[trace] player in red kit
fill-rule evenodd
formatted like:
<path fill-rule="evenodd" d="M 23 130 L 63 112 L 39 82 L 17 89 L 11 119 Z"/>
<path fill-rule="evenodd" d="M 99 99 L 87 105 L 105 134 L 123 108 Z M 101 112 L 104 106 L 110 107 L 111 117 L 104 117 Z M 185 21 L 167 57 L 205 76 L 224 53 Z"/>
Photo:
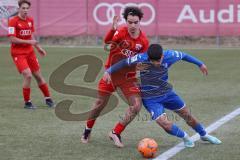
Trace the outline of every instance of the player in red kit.
<path fill-rule="evenodd" d="M 42 75 L 40 71 L 40 67 L 36 56 L 34 52 L 33 45 L 41 55 L 45 57 L 46 53 L 45 50 L 43 50 L 33 36 L 34 28 L 34 22 L 32 18 L 28 17 L 28 13 L 31 3 L 27 0 L 21 0 L 18 2 L 19 8 L 18 15 L 13 17 L 9 19 L 8 33 L 11 43 L 11 54 L 14 62 L 19 72 L 19 73 L 23 75 L 23 95 L 25 103 L 24 108 L 29 109 L 34 109 L 37 107 L 32 104 L 30 97 L 30 87 L 32 75 L 33 75 L 37 82 L 40 89 L 44 95 L 46 104 L 50 107 L 54 107 L 54 104 L 50 96 L 48 86 Z"/>
<path fill-rule="evenodd" d="M 134 118 L 141 109 L 141 98 L 139 94 L 139 89 L 135 82 L 137 82 L 136 75 L 136 67 L 126 68 L 121 70 L 115 74 L 112 75 L 112 83 L 108 83 L 102 79 L 100 81 L 98 87 L 98 97 L 95 103 L 87 121 L 81 140 L 84 143 L 88 143 L 91 132 L 96 119 L 99 115 L 106 105 L 108 101 L 111 94 L 118 88 L 120 89 L 128 101 L 129 105 L 124 118 L 120 120 L 109 134 L 109 136 L 114 142 L 117 147 L 123 147 L 120 134 L 125 128 Z M 139 53 L 146 51 L 148 47 L 148 42 L 147 38 L 144 33 L 140 29 L 140 22 L 143 16 L 142 12 L 139 8 L 135 7 L 126 7 L 124 11 L 123 16 L 126 21 L 127 25 L 118 29 L 117 28 L 118 17 L 114 16 L 112 29 L 108 32 L 105 38 L 105 43 L 111 44 L 110 54 L 105 64 L 105 69 L 107 69 L 114 64 L 123 59 L 127 57 L 131 57 Z"/>

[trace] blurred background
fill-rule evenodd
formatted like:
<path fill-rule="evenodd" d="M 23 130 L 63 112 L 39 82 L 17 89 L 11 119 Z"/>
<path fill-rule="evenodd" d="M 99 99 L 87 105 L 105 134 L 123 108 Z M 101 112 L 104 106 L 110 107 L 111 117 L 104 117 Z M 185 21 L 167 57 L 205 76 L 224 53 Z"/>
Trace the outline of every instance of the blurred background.
<path fill-rule="evenodd" d="M 142 30 L 145 32 L 152 42 L 159 42 L 167 46 L 176 47 L 180 46 L 185 47 L 202 47 L 206 45 L 210 47 L 238 47 L 240 39 L 240 4 L 240 0 L 180 0 L 131 0 L 129 3 L 129 0 L 70 0 L 31 0 L 32 4 L 30 14 L 35 20 L 36 35 L 41 42 L 47 45 L 57 45 L 82 46 L 103 45 L 102 40 L 106 32 L 111 26 L 113 16 L 116 15 L 120 16 L 125 6 L 135 5 L 141 8 L 144 13 L 144 17 L 142 21 Z M 1 43 L 6 43 L 6 29 L 7 25 L 6 14 L 2 14 L 7 10 L 9 14 L 13 13 L 17 6 L 16 0 L 1 0 L 0 4 L 1 8 L 1 27 L 0 29 Z M 120 25 L 125 24 L 124 19 L 120 19 Z"/>

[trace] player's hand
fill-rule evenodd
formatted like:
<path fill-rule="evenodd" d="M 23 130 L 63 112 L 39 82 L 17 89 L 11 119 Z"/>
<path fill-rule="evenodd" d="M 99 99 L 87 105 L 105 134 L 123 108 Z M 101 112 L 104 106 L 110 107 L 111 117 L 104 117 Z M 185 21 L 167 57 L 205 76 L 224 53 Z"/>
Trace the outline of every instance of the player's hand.
<path fill-rule="evenodd" d="M 200 68 L 201 72 L 205 75 L 208 75 L 208 70 L 206 65 L 204 64 L 202 64 Z"/>
<path fill-rule="evenodd" d="M 46 56 L 47 54 L 47 52 L 38 45 L 35 46 L 41 56 Z"/>
<path fill-rule="evenodd" d="M 47 52 L 43 49 L 41 48 L 37 51 L 39 52 L 41 56 L 46 56 L 47 54 Z"/>
<path fill-rule="evenodd" d="M 113 19 L 112 29 L 115 30 L 117 30 L 119 18 L 118 16 L 114 16 Z"/>
<path fill-rule="evenodd" d="M 136 70 L 142 71 L 147 70 L 150 66 L 151 65 L 141 63 L 137 63 L 136 68 Z"/>
<path fill-rule="evenodd" d="M 108 84 L 112 83 L 111 82 L 111 77 L 108 72 L 105 72 L 103 78 L 104 81 Z"/>

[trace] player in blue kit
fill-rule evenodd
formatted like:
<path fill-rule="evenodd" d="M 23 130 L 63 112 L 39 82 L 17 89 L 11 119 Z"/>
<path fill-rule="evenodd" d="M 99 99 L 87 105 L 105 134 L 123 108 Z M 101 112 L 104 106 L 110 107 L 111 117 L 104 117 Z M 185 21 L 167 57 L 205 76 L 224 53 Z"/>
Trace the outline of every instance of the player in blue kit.
<path fill-rule="evenodd" d="M 181 60 L 197 65 L 203 74 L 206 75 L 209 73 L 205 64 L 196 58 L 186 53 L 178 51 L 172 50 L 165 50 L 164 52 L 160 44 L 152 44 L 145 53 L 141 54 L 122 60 L 105 71 L 104 80 L 110 83 L 111 79 L 110 74 L 117 71 L 121 68 L 134 65 L 141 63 L 145 65 L 145 69 L 140 71 L 140 78 L 141 82 L 139 88 L 140 86 L 142 100 L 144 105 L 148 112 L 152 115 L 152 119 L 156 121 L 158 125 L 162 127 L 169 134 L 183 139 L 185 147 L 194 147 L 194 142 L 189 138 L 188 134 L 178 127 L 178 126 L 168 119 L 164 110 L 165 108 L 174 111 L 181 117 L 185 120 L 187 124 L 193 128 L 200 136 L 203 141 L 207 141 L 213 144 L 221 144 L 221 141 L 215 137 L 208 134 L 205 129 L 189 111 L 181 97 L 177 95 L 173 89 L 172 85 L 168 83 L 168 69 L 175 63 Z"/>

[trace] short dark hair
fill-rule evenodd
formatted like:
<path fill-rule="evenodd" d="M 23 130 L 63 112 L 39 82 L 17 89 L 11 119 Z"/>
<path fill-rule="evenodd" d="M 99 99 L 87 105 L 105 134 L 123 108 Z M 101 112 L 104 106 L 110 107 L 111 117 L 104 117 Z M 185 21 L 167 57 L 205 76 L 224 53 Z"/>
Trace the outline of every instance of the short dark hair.
<path fill-rule="evenodd" d="M 31 6 L 31 2 L 28 0 L 19 0 L 18 2 L 18 6 L 21 7 L 23 3 L 24 4 L 25 3 L 29 5 L 30 6 Z"/>
<path fill-rule="evenodd" d="M 148 49 L 147 52 L 148 56 L 150 60 L 157 60 L 161 59 L 163 53 L 163 49 L 161 45 L 159 44 L 151 44 Z"/>
<path fill-rule="evenodd" d="M 128 15 L 137 16 L 138 16 L 140 20 L 142 19 L 143 15 L 143 13 L 141 9 L 137 7 L 133 6 L 128 6 L 130 7 L 127 7 L 124 9 L 123 16 L 126 21 L 128 16 Z"/>

